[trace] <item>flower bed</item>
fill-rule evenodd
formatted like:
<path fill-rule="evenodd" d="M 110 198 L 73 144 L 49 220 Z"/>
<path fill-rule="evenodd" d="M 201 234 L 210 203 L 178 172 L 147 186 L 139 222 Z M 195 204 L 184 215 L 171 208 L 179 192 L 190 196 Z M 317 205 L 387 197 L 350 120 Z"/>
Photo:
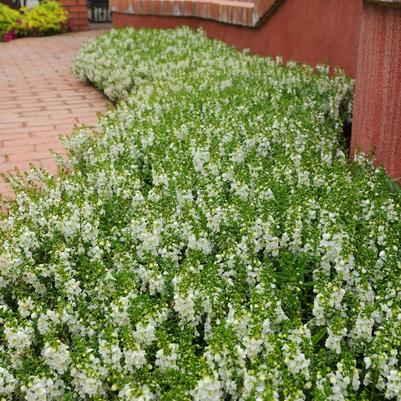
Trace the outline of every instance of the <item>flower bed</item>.
<path fill-rule="evenodd" d="M 401 334 L 400 196 L 381 168 L 376 170 L 362 157 L 350 165 L 341 138 L 342 125 L 349 116 L 353 84 L 340 73 L 330 79 L 323 67 L 315 71 L 308 67 L 251 56 L 183 28 L 172 31 L 112 31 L 87 44 L 78 55 L 75 72 L 121 102 L 100 119 L 96 129 L 80 128 L 65 142 L 70 154 L 56 179 L 35 169 L 24 179 L 11 179 L 17 193 L 16 202 L 0 222 L 3 241 L 0 247 L 0 338 L 0 394 L 4 399 L 47 400 L 253 400 L 400 400 L 401 379 L 399 354 Z"/>
<path fill-rule="evenodd" d="M 12 9 L 6 5 L 0 3 L 0 39 L 7 41 L 20 37 L 27 36 L 41 36 L 59 33 L 67 31 L 67 13 L 57 1 L 46 0 L 31 8 L 23 7 L 17 11 Z"/>

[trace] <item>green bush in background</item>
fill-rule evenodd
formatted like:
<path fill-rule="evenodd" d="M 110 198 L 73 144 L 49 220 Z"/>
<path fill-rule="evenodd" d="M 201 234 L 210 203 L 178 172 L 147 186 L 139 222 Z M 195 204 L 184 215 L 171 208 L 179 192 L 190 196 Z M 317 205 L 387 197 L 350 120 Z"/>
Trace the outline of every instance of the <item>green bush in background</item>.
<path fill-rule="evenodd" d="M 2 38 L 8 33 L 12 32 L 18 25 L 18 20 L 20 17 L 20 13 L 17 11 L 5 5 L 0 3 L 0 35 Z"/>
<path fill-rule="evenodd" d="M 67 31 L 67 22 L 68 18 L 67 13 L 61 5 L 61 4 L 55 1 L 45 1 L 32 8 L 23 7 L 18 11 L 14 10 L 7 6 L 2 4 L 0 6 L 0 34 L 3 40 L 11 40 L 17 37 L 30 36 L 41 36 L 59 33 Z"/>

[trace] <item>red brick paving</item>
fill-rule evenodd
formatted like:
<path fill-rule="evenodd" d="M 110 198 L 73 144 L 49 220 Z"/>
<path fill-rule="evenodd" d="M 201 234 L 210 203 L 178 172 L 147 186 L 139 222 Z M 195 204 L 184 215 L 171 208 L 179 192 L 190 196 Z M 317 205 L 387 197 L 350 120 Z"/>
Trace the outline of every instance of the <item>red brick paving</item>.
<path fill-rule="evenodd" d="M 40 38 L 29 38 L 19 39 L 6 43 L 0 43 L 0 172 L 12 172 L 16 167 L 21 170 L 28 170 L 30 162 L 54 172 L 55 164 L 49 151 L 50 148 L 64 155 L 64 151 L 58 138 L 60 134 L 70 134 L 75 124 L 95 125 L 97 112 L 104 112 L 109 103 L 103 95 L 91 86 L 80 81 L 72 75 L 71 69 L 74 57 L 82 43 L 92 37 L 98 35 L 101 31 L 87 31 Z M 10 195 L 11 191 L 5 183 L 0 180 L 0 194 Z"/>

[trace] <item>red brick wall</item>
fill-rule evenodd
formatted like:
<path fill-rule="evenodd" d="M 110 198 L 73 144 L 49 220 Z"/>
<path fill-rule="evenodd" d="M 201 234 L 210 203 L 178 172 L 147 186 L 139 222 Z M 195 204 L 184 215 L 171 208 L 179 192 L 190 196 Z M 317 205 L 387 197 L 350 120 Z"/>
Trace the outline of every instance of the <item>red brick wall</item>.
<path fill-rule="evenodd" d="M 118 27 L 125 26 L 162 28 L 169 28 L 181 25 L 187 25 L 194 28 L 203 27 L 209 36 L 220 39 L 239 48 L 250 48 L 255 54 L 276 56 L 281 55 L 285 60 L 292 59 L 313 65 L 320 63 L 325 63 L 335 67 L 342 67 L 348 75 L 356 77 L 356 70 L 359 32 L 362 4 L 362 0 L 285 0 L 281 1 L 261 0 L 252 0 L 248 2 L 242 2 L 236 1 L 231 3 L 253 4 L 254 8 L 260 11 L 253 11 L 252 17 L 256 27 L 224 23 L 209 19 L 186 16 L 171 15 L 173 11 L 165 4 L 188 3 L 198 3 L 198 1 L 148 0 L 110 0 L 110 6 L 113 11 L 113 24 Z M 157 11 L 158 15 L 161 3 L 163 4 L 163 16 L 157 15 L 141 15 Z M 262 9 L 271 14 L 264 22 Z M 232 11 L 227 14 L 233 20 L 236 14 Z M 222 4 L 229 4 L 230 0 L 221 0 Z M 199 13 L 202 8 L 194 8 L 195 12 Z M 244 18 L 243 22 L 249 22 L 249 16 Z M 208 9 L 211 14 L 213 9 Z M 241 15 L 246 15 L 245 10 Z M 175 8 L 177 14 L 179 9 Z"/>
<path fill-rule="evenodd" d="M 87 0 L 59 0 L 64 7 L 67 11 L 69 15 L 69 24 L 70 28 L 74 31 L 81 31 L 88 30 L 87 4 Z"/>
<path fill-rule="evenodd" d="M 195 17 L 214 20 L 221 22 L 246 26 L 255 26 L 270 8 L 282 2 L 282 0 L 186 0 L 112 0 L 110 3 L 111 9 L 115 12 L 132 14 L 137 15 L 149 15 L 189 17 Z"/>
<path fill-rule="evenodd" d="M 401 8 L 390 8 L 391 2 L 401 7 L 401 0 L 396 0 L 383 2 L 385 7 L 380 6 L 381 1 L 377 0 L 371 4 L 365 4 L 363 8 L 357 72 L 352 139 L 351 149 L 353 154 L 356 147 L 369 154 L 373 149 L 377 161 L 383 164 L 390 175 L 401 184 Z"/>

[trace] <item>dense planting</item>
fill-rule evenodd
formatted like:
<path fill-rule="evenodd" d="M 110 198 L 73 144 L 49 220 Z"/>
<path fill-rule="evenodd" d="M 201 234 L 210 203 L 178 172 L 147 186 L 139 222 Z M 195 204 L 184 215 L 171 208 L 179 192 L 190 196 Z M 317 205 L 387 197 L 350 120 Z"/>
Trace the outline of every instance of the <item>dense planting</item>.
<path fill-rule="evenodd" d="M 23 7 L 18 10 L 14 10 L 4 4 L 0 4 L 0 40 L 9 41 L 17 37 L 30 36 L 39 36 L 55 34 L 67 31 L 67 22 L 68 18 L 67 13 L 58 1 L 46 0 L 31 8 Z"/>
<path fill-rule="evenodd" d="M 16 203 L 1 221 L 0 284 L 0 394 L 6 400 L 189 400 L 200 401 L 401 400 L 400 344 L 401 334 L 400 196 L 381 169 L 376 170 L 361 157 L 351 166 L 341 143 L 342 126 L 349 113 L 352 86 L 341 73 L 330 79 L 323 67 L 317 70 L 243 54 L 186 29 L 171 31 L 136 31 L 111 31 L 86 45 L 79 54 L 74 72 L 98 86 L 113 99 L 126 99 L 100 120 L 96 129 L 80 128 L 66 143 L 72 157 L 63 165 L 58 179 L 34 170 L 28 177 L 29 189 L 15 178 Z"/>

